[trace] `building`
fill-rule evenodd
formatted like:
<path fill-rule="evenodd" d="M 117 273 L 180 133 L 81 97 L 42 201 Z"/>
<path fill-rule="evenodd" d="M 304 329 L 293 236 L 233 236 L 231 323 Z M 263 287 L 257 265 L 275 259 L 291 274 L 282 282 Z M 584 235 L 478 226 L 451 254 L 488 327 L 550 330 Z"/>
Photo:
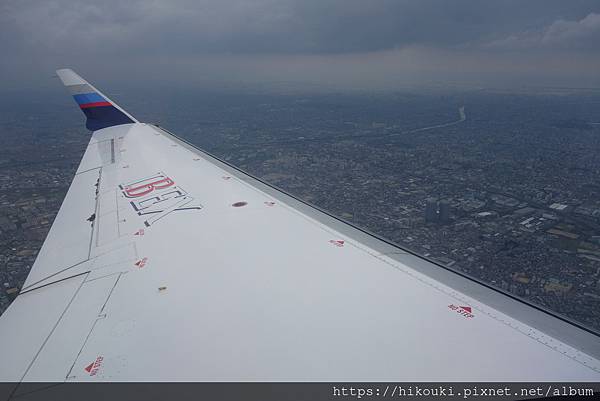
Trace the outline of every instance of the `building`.
<path fill-rule="evenodd" d="M 425 220 L 432 223 L 434 222 L 438 222 L 438 204 L 437 199 L 433 198 L 428 198 L 426 202 L 425 215 Z"/>
<path fill-rule="evenodd" d="M 448 201 L 444 200 L 443 200 L 439 202 L 439 207 L 438 218 L 440 223 L 442 224 L 446 224 L 450 222 L 450 205 Z"/>

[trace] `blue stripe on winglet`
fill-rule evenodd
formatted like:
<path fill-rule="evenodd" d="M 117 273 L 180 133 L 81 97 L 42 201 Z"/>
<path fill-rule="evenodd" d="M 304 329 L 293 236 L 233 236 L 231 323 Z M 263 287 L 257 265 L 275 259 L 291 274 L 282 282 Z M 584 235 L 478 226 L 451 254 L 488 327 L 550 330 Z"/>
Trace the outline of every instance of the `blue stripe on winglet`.
<path fill-rule="evenodd" d="M 95 93 L 78 94 L 74 95 L 73 96 L 76 102 L 80 105 L 90 103 L 102 102 L 106 101 L 104 98 L 97 93 L 93 92 Z"/>

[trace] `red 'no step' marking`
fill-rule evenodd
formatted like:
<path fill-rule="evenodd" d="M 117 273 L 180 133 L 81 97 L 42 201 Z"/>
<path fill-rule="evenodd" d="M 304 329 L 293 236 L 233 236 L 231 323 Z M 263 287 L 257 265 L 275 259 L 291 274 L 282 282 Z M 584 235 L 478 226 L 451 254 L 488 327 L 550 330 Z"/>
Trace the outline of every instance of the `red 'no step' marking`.
<path fill-rule="evenodd" d="M 343 247 L 345 242 L 344 240 L 330 240 L 329 242 L 334 245 L 338 247 Z"/>
<path fill-rule="evenodd" d="M 459 306 L 457 305 L 451 304 L 447 307 L 451 310 L 464 317 L 464 318 L 471 319 L 475 317 L 475 316 L 472 312 L 472 307 L 468 306 L 462 306 L 464 305 Z"/>
<path fill-rule="evenodd" d="M 91 376 L 95 376 L 98 373 L 103 362 L 103 356 L 98 356 L 95 361 L 90 364 L 83 369 Z"/>
<path fill-rule="evenodd" d="M 138 260 L 139 261 L 135 262 L 135 266 L 137 266 L 139 268 L 143 268 L 145 265 L 148 259 L 147 257 L 143 257 L 145 258 Z"/>

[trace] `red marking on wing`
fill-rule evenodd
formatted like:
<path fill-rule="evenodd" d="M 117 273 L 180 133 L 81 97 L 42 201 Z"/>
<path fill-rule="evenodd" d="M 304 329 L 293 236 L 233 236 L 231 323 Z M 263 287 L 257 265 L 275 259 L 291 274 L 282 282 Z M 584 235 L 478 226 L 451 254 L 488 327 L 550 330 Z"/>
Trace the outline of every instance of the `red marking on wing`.
<path fill-rule="evenodd" d="M 129 186 L 123 189 L 127 197 L 140 197 L 146 195 L 151 192 L 155 190 L 166 188 L 170 186 L 174 185 L 174 181 L 170 177 L 166 177 L 152 182 L 142 184 L 135 187 Z"/>
<path fill-rule="evenodd" d="M 87 372 L 90 373 L 95 363 L 96 362 L 93 362 L 86 367 L 83 369 Z"/>
<path fill-rule="evenodd" d="M 472 313 L 472 308 L 468 306 L 460 306 L 460 308 L 461 308 L 467 312 L 470 313 Z"/>
<path fill-rule="evenodd" d="M 148 258 L 146 257 L 142 258 L 133 264 L 139 268 L 143 268 L 147 262 Z"/>

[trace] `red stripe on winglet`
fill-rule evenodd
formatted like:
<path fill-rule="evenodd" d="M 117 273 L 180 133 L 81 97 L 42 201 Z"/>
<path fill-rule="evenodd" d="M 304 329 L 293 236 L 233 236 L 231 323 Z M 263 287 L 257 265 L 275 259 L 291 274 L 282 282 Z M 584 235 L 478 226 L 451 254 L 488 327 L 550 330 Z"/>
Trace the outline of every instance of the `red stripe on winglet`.
<path fill-rule="evenodd" d="M 82 109 L 88 108 L 97 107 L 111 106 L 112 104 L 108 102 L 95 102 L 91 103 L 81 104 L 80 107 Z"/>

